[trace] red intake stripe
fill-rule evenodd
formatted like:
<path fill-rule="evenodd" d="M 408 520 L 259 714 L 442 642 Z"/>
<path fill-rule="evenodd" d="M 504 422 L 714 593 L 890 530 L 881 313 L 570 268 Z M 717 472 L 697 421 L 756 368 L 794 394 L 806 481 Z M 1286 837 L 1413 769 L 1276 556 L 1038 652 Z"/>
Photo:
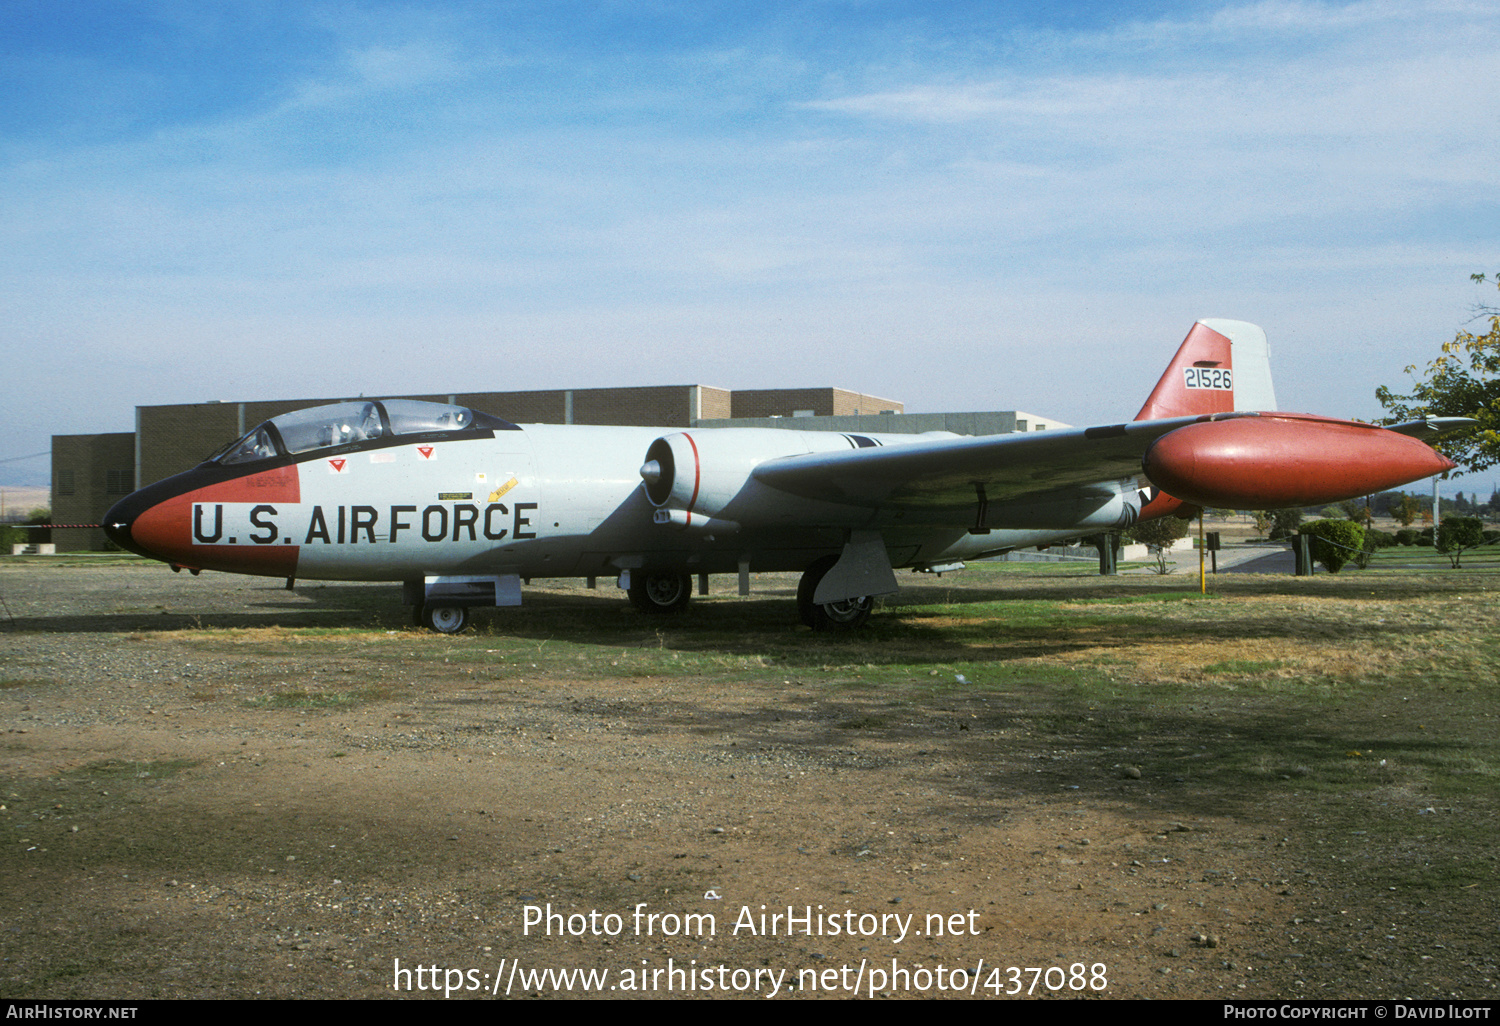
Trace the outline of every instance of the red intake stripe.
<path fill-rule="evenodd" d="M 687 508 L 690 524 L 691 514 L 700 490 L 701 478 L 701 463 L 698 450 L 695 443 L 689 434 L 683 433 L 692 448 L 694 457 L 694 489 Z"/>

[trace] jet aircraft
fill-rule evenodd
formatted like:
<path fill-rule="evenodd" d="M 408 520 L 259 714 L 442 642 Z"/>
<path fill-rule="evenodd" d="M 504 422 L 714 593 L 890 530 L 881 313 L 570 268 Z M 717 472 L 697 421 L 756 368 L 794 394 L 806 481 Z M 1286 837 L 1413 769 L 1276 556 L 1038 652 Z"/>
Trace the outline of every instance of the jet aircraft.
<path fill-rule="evenodd" d="M 1244 321 L 1204 320 L 1194 325 L 1134 421 L 1075 429 L 973 437 L 941 432 L 913 435 L 746 428 L 665 429 L 515 424 L 463 407 L 397 399 L 344 402 L 276 416 L 227 445 L 194 469 L 146 487 L 118 502 L 105 516 L 105 531 L 119 546 L 174 566 L 295 579 L 399 581 L 419 623 L 448 634 L 464 629 L 470 607 L 520 605 L 523 579 L 614 576 L 636 606 L 652 613 L 682 609 L 692 594 L 693 575 L 738 573 L 745 591 L 750 571 L 801 571 L 797 608 L 804 624 L 819 630 L 856 628 L 870 616 L 873 597 L 898 591 L 895 568 L 944 572 L 968 560 L 1120 528 L 1161 515 L 1193 516 L 1200 506 L 1265 509 L 1318 505 L 1383 490 L 1454 468 L 1420 438 L 1457 425 L 1454 421 L 1415 422 L 1388 428 L 1276 410 L 1265 333 Z"/>

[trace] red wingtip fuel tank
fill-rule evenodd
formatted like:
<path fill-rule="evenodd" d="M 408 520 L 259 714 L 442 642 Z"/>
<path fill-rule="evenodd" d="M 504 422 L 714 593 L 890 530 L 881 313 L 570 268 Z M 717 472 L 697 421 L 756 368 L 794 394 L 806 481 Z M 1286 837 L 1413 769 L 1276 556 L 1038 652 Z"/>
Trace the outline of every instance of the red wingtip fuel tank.
<path fill-rule="evenodd" d="M 1151 482 L 1173 496 L 1204 506 L 1240 509 L 1270 509 L 1320 505 L 1381 491 L 1453 469 L 1455 465 L 1423 442 L 1370 425 L 1300 414 L 1266 414 L 1206 420 L 1175 430 L 1155 441 L 1143 457 L 1142 466 Z"/>

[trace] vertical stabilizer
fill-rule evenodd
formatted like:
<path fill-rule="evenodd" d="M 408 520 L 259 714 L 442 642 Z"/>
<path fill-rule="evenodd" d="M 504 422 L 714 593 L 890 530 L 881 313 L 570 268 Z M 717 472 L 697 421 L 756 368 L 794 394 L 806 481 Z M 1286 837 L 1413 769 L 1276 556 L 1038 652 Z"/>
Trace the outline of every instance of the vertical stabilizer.
<path fill-rule="evenodd" d="M 1149 420 L 1238 411 L 1274 411 L 1276 407 L 1265 333 L 1259 326 L 1239 321 L 1212 319 L 1196 322 L 1135 420 Z"/>

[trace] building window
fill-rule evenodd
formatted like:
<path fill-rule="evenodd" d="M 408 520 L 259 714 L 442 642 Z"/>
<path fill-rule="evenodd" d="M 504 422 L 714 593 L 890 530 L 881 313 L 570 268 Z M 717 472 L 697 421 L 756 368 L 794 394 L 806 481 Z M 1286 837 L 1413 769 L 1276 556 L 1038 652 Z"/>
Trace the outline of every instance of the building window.
<path fill-rule="evenodd" d="M 70 469 L 59 469 L 58 473 L 57 490 L 60 495 L 74 495 L 74 471 Z"/>
<path fill-rule="evenodd" d="M 112 494 L 126 494 L 134 490 L 133 485 L 133 471 L 119 470 L 108 470 L 107 475 L 107 493 Z"/>

